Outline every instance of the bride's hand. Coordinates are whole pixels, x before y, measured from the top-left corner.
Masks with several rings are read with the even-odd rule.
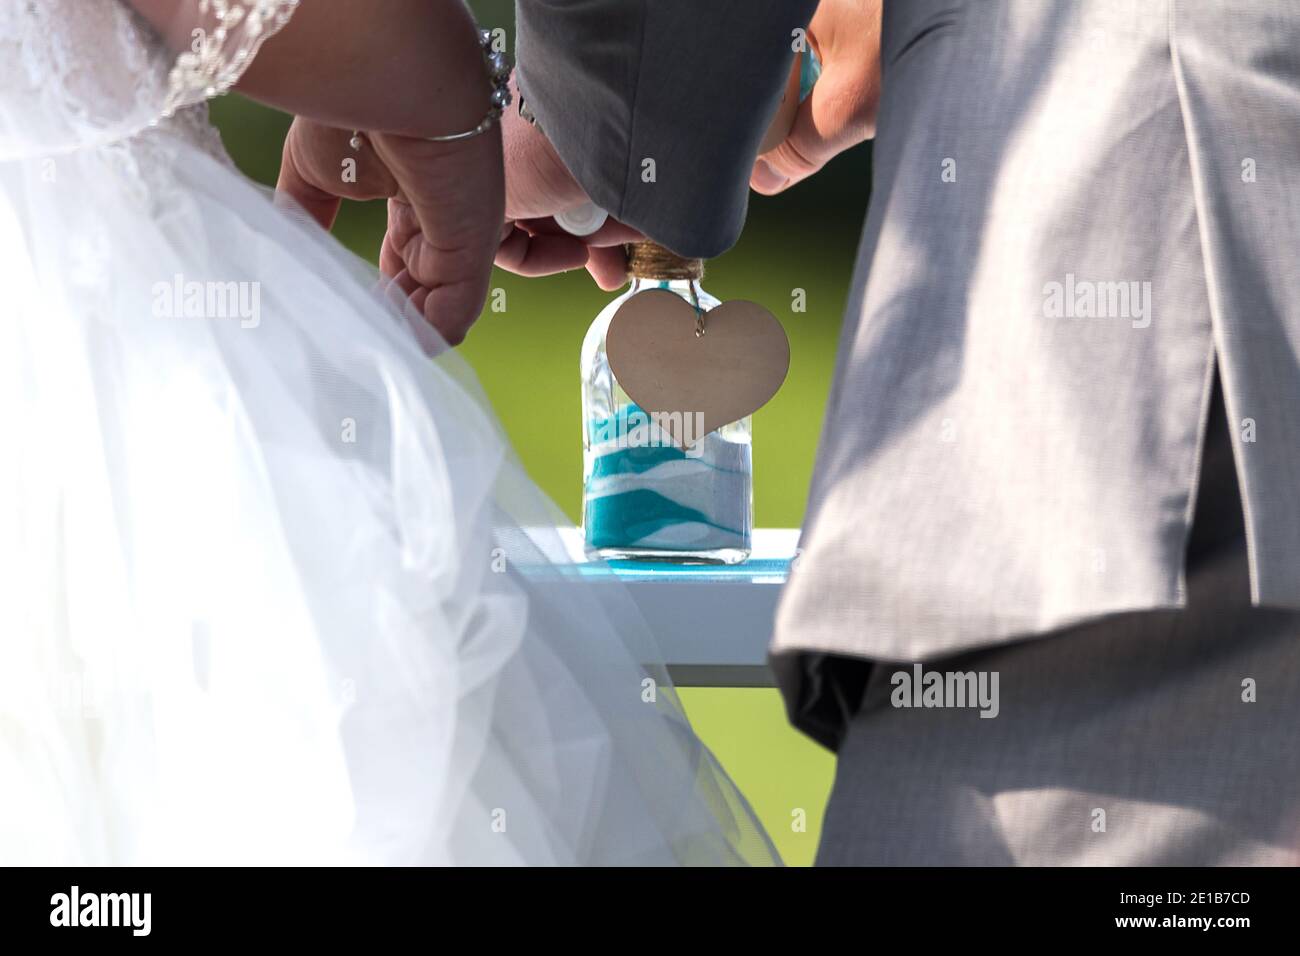
[[[389,223],[380,258],[381,271],[392,278],[450,345],[460,344],[479,315],[488,292],[494,258],[498,247],[504,214],[504,175],[499,127],[495,125],[485,133],[459,142],[440,143],[390,134],[376,134],[371,141],[374,149],[395,179],[399,189],[389,200]]]
[[[352,133],[297,116],[285,140],[276,193],[294,201],[325,229],[332,228],[343,199],[362,201],[391,198],[399,191],[396,180],[375,153],[368,138],[362,138],[359,150],[351,146]]]
[[[270,38],[240,77],[237,89],[253,98],[306,119],[295,122],[286,150],[280,187],[323,224],[333,221],[341,198],[387,198],[398,219],[410,227],[389,239],[382,259],[429,322],[451,343],[461,342],[484,302],[503,220],[504,192],[500,134],[498,128],[456,143],[436,143],[425,138],[474,128],[488,112],[493,91],[475,24],[462,0],[386,0],[382,16],[377,16],[372,4],[300,3],[286,26]],[[191,0],[132,0],[179,47],[187,46],[192,27],[207,25],[213,12]],[[353,128],[367,130],[359,154],[348,145]],[[356,158],[356,182],[344,176],[343,161]]]
[[[297,118],[286,141],[277,190],[293,199],[326,229],[332,225],[342,200],[389,199],[389,227],[380,257],[381,270],[393,279],[432,325],[453,346],[463,341],[486,299],[492,263],[499,242],[504,206],[504,188],[500,136],[496,128],[470,139],[454,143],[439,143],[393,134],[365,134],[356,150],[349,144],[353,133]]]

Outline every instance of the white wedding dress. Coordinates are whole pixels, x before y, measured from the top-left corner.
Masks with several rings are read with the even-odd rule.
[[[295,6],[286,0],[227,0],[243,20],[178,65],[121,0],[0,0],[0,516],[0,864],[440,863],[773,863],[773,849],[741,797],[687,724],[642,624],[619,592],[585,583],[560,544],[558,514],[520,470],[465,366],[331,238],[237,174],[208,124],[203,100],[225,89]]]

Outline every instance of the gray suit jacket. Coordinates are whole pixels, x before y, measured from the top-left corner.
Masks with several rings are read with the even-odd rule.
[[[917,660],[1048,633],[1109,614],[1187,606],[1185,560],[1216,365],[1220,371],[1240,490],[1253,604],[1300,608],[1300,155],[1300,7],[1291,0],[1145,0],[904,0],[886,3],[882,42],[883,92],[873,162],[873,190],[812,484],[800,562],[783,597],[773,649],[780,660],[819,652],[878,660]],[[526,87],[564,156],[601,204],[684,252],[714,254],[734,238],[743,214],[745,174],[763,123],[746,104],[775,104],[791,22],[802,22],[808,3],[575,2],[522,4],[520,52]],[[643,186],[636,173],[641,156],[659,156],[659,183]],[[797,711],[810,690],[791,677],[784,686]]]
[[[746,216],[749,175],[761,138],[773,114],[793,57],[793,31],[805,27],[816,4],[807,0],[543,0],[517,0],[517,81],[529,107],[564,161],[594,201],[619,219],[684,256],[715,257],[737,241]]]

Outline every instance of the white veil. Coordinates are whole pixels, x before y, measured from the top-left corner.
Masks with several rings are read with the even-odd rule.
[[[245,10],[215,54],[172,63],[144,24],[116,0],[2,2],[0,84],[0,253],[8,271],[0,313],[0,399],[14,435],[0,446],[0,856],[8,863],[772,863],[776,855],[745,801],[690,729],[650,636],[627,595],[571,562],[558,531],[564,520],[516,462],[469,370],[372,272],[304,218],[275,207],[266,192],[241,178],[183,114],[149,129],[170,108],[227,87],[295,4],[262,0],[220,4]],[[187,281],[256,291],[256,321],[186,317]]]

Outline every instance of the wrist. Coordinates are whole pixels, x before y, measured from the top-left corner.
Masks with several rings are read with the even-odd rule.
[[[370,136],[404,152],[414,150],[427,156],[454,155],[461,151],[455,147],[463,146],[471,153],[470,142],[479,139],[487,139],[499,166],[501,157],[500,121],[503,113],[512,102],[512,89],[509,84],[512,66],[508,57],[502,52],[492,50],[492,36],[490,31],[476,29],[475,36],[481,73],[490,91],[487,108],[474,126],[449,133],[429,134],[426,129],[402,127],[369,131]],[[462,96],[453,88],[450,92],[454,103],[474,102],[474,95]],[[365,138],[358,129],[351,138],[352,149],[360,150]]]
[[[506,109],[501,119],[502,137],[507,172],[506,183],[507,218],[513,220],[547,217],[590,201],[588,195],[564,162],[542,128],[521,114],[517,108]],[[512,78],[511,87],[516,97],[520,95]]]
[[[368,131],[418,139],[426,139],[463,133],[475,129],[493,109],[494,85],[480,40],[479,29],[472,16],[461,2],[443,4],[445,16],[438,21],[437,30],[424,41],[404,43],[390,54],[385,84],[389,106],[379,123],[369,124]]]
[[[450,18],[443,35],[445,51],[437,58],[437,74],[424,100],[428,105],[417,126],[409,129],[392,131],[415,137],[428,138],[455,134],[475,128],[488,114],[492,106],[493,84],[486,66],[478,28],[469,11],[457,3],[455,15]]]

